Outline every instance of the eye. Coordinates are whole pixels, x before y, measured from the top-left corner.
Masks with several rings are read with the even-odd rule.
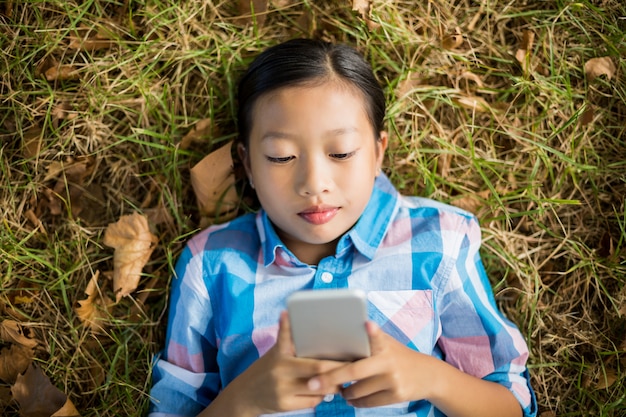
[[[267,156],[266,154],[266,158],[269,162],[277,164],[284,164],[290,161],[295,158],[293,156],[281,157],[275,157]]]
[[[344,160],[348,159],[356,154],[356,151],[351,151],[353,152],[345,153],[337,153],[329,154],[330,157],[337,160]]]

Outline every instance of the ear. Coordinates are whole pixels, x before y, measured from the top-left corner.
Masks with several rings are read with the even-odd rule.
[[[250,162],[249,155],[245,146],[243,143],[238,143],[237,147],[237,151],[238,155],[244,166],[247,175],[249,180],[251,180],[251,175]]]
[[[377,172],[380,172],[384,158],[385,152],[387,148],[388,144],[388,134],[386,131],[382,131],[379,133],[379,137],[376,143],[376,162]]]

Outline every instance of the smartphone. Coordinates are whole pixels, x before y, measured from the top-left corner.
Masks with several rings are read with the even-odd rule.
[[[287,300],[287,308],[290,321],[292,338],[295,346],[296,356],[301,357],[347,361],[352,361],[370,356],[369,338],[365,326],[367,319],[367,309],[366,296],[363,291],[352,289],[331,289],[329,290],[308,290],[298,291],[289,296]]]

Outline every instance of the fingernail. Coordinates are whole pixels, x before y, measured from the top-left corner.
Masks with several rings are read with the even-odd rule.
[[[316,391],[320,389],[321,388],[321,384],[318,378],[310,378],[307,384],[309,389],[312,391]]]

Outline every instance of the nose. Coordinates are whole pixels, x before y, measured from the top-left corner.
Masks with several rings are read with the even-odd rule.
[[[324,193],[330,191],[332,181],[331,180],[331,167],[327,166],[324,161],[317,158],[305,158],[301,163],[297,170],[296,189],[299,195],[306,196],[312,196]]]

